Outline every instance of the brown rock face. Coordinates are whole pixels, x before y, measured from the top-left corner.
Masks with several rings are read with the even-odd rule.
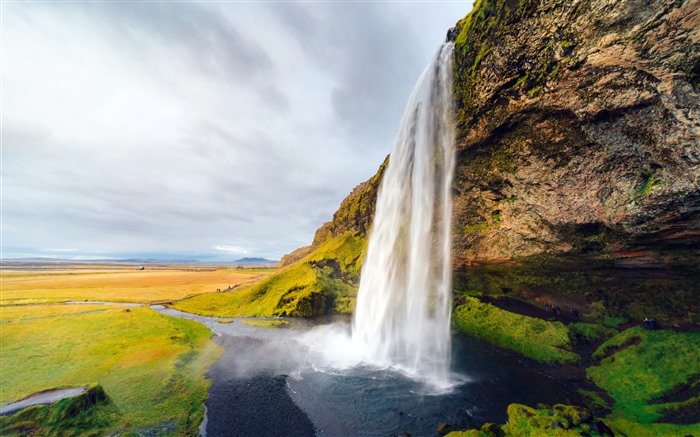
[[[700,96],[697,89],[700,60],[700,0],[671,2],[657,1],[483,1],[457,27],[455,58],[455,97],[458,109],[458,166],[455,179],[454,255],[457,262],[484,261],[585,250],[621,250],[642,236],[697,245],[700,226]]]
[[[594,317],[623,315],[631,320],[650,316],[669,324],[700,321],[700,156],[700,0],[482,0],[447,36],[455,41],[454,78],[458,156],[454,182],[453,245],[455,292],[506,293],[533,301],[575,306]],[[374,177],[353,190],[330,222],[319,229],[312,244],[283,258],[282,266],[302,258],[332,238],[348,231],[365,239],[371,225],[379,184],[386,162]]]

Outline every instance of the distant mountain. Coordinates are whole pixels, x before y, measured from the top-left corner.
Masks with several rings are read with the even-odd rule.
[[[233,265],[246,266],[274,266],[279,261],[264,259],[266,258],[254,257],[246,257],[239,259],[229,263]]]
[[[58,265],[128,265],[178,265],[221,266],[262,267],[270,267],[276,265],[279,261],[258,257],[246,257],[233,261],[206,260],[186,259],[135,258],[107,258],[85,259],[69,259],[45,257],[28,257],[24,258],[2,259],[2,266],[6,268],[14,266],[35,266]]]

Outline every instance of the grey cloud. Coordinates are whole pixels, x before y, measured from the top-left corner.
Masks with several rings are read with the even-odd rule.
[[[277,257],[311,241],[315,229],[330,218],[343,198],[356,185],[373,174],[388,151],[410,89],[436,47],[425,39],[429,28],[440,40],[446,28],[407,20],[420,8],[401,4],[341,3],[78,3],[56,5],[45,3],[13,3],[3,10],[3,50],[8,61],[3,76],[8,91],[3,98],[3,234],[5,247],[24,254],[44,248],[78,250],[79,254],[139,253],[206,254],[226,259],[227,253],[214,249],[218,246],[242,247],[259,256]],[[449,16],[435,6],[421,9],[425,15]],[[52,74],[35,74],[53,66]],[[465,11],[446,21],[456,21]]]
[[[178,45],[184,48],[195,64],[209,72],[233,76],[237,79],[246,81],[274,72],[274,65],[269,55],[253,40],[244,36],[219,14],[199,3],[179,3],[141,2],[106,2],[90,4],[93,14],[114,28],[119,38],[131,38],[136,45],[141,41],[144,32],[151,35],[164,45]]]
[[[357,147],[376,148],[378,139],[388,146],[398,125],[405,102],[422,69],[427,63],[425,50],[415,50],[425,43],[425,32],[406,18],[405,14],[419,15],[428,13],[436,5],[407,3],[398,5],[375,3],[361,3],[343,2],[321,7],[313,3],[290,3],[281,8],[274,8],[278,22],[295,35],[300,46],[311,55],[319,67],[332,71],[337,80],[331,94],[331,103],[336,117],[335,121],[357,139]],[[434,51],[445,36],[435,39]]]

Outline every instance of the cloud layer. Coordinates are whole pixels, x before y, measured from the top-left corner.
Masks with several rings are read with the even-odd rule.
[[[408,94],[450,27],[471,9],[470,3],[93,3],[7,3],[3,5],[2,76],[3,256],[123,256],[146,255],[231,260],[245,254],[275,258],[311,241],[315,229],[330,218],[342,199],[357,184],[371,176],[390,149]]]

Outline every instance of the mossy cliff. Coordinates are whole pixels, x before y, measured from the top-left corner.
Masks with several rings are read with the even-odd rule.
[[[457,163],[454,182],[453,249],[456,293],[503,293],[542,304],[547,301],[580,308],[582,312],[599,316],[623,316],[632,320],[650,316],[672,325],[698,321],[700,277],[700,0],[654,1],[629,0],[479,0],[472,11],[447,33],[454,42],[454,93],[457,134]],[[270,278],[266,281],[275,296],[286,295],[287,303],[272,298],[265,312],[310,315],[350,309],[385,161],[375,176],[352,191],[331,220],[317,231],[313,243],[282,258],[280,275],[293,275],[293,269],[304,269],[309,279],[300,295],[288,282]],[[349,266],[338,262],[331,250],[318,257],[317,249],[348,234],[364,244],[340,245],[339,251],[356,251]],[[310,303],[310,308],[294,311],[295,302]]]
[[[700,66],[700,1],[636,1],[482,0],[447,36],[455,41],[454,94],[457,111],[458,162],[454,184],[454,212],[453,253],[457,269],[456,286],[462,292],[508,293],[533,300],[558,300],[591,311],[618,313],[634,318],[647,314],[672,322],[691,322],[698,312],[700,225],[700,97],[698,93]]]

